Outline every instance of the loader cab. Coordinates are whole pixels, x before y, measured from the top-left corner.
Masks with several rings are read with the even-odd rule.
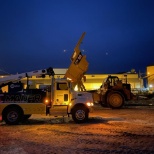
[[[120,81],[118,77],[116,76],[110,76],[112,75],[108,76],[106,80],[104,81],[104,85],[106,85],[108,89],[109,89],[116,85],[118,81]]]

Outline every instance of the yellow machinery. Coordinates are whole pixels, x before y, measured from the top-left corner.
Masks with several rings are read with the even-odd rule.
[[[83,84],[82,80],[85,81],[86,79],[86,77],[84,75],[88,69],[88,65],[89,65],[86,59],[86,55],[83,55],[80,50],[80,48],[79,48],[86,33],[84,32],[78,42],[75,48],[74,47],[74,52],[71,57],[71,64],[67,71],[65,75],[65,77],[71,80],[73,85],[73,89],[74,88],[77,86],[78,91],[86,91],[85,86]]]
[[[74,52],[71,58],[72,62],[64,78],[55,79],[53,69],[51,68],[40,70],[30,72],[14,75],[10,75],[9,77],[5,77],[0,80],[0,88],[9,84],[14,87],[19,85],[12,84],[12,82],[16,82],[25,77],[30,80],[30,77],[34,75],[40,75],[45,78],[45,74],[51,76],[51,88],[45,91],[41,91],[41,89],[22,89],[22,87],[15,92],[10,92],[6,93],[0,92],[0,115],[4,121],[8,124],[17,124],[29,118],[33,114],[47,114],[61,116],[72,114],[72,118],[75,122],[80,123],[87,121],[91,107],[93,106],[93,101],[92,94],[87,92],[83,92],[85,89],[81,81],[84,75],[88,68],[88,63],[86,60],[86,56],[83,56],[79,48],[80,45],[85,33],[83,33],[74,50]],[[74,88],[77,84],[81,91],[74,91]],[[63,113],[61,113],[61,109],[63,109]]]

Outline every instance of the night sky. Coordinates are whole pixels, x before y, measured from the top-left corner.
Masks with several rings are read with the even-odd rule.
[[[97,74],[125,72],[129,71],[133,68],[138,72],[144,72],[147,65],[154,64],[154,0],[0,0],[0,70],[11,73],[20,73],[49,67],[58,68],[68,68],[70,64],[70,58],[76,44],[83,32],[87,32],[80,49],[87,55],[87,59],[89,63],[89,69],[87,73]]]

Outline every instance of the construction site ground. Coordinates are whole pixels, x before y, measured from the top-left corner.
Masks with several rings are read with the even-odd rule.
[[[90,117],[88,122],[83,124],[78,124],[74,123],[71,117],[54,117],[42,115],[32,115],[28,121],[23,124],[11,126],[7,125],[3,122],[0,123],[0,153],[3,154],[69,154],[109,154],[107,153],[114,154],[114,153],[119,154],[127,153],[134,154],[154,154],[154,106],[128,106],[121,109],[116,110],[104,108],[99,105],[100,104],[95,104],[94,109],[92,113],[90,113]]]

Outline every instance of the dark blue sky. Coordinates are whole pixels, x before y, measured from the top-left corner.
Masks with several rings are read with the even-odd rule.
[[[23,72],[45,68],[51,66],[54,68],[68,68],[70,64],[70,58],[73,52],[75,46],[82,33],[87,32],[80,49],[83,49],[89,63],[89,68],[88,73],[114,73],[126,71],[130,71],[133,67],[137,71],[145,71],[147,65],[154,64],[154,0],[0,0],[0,68],[10,73]]]

